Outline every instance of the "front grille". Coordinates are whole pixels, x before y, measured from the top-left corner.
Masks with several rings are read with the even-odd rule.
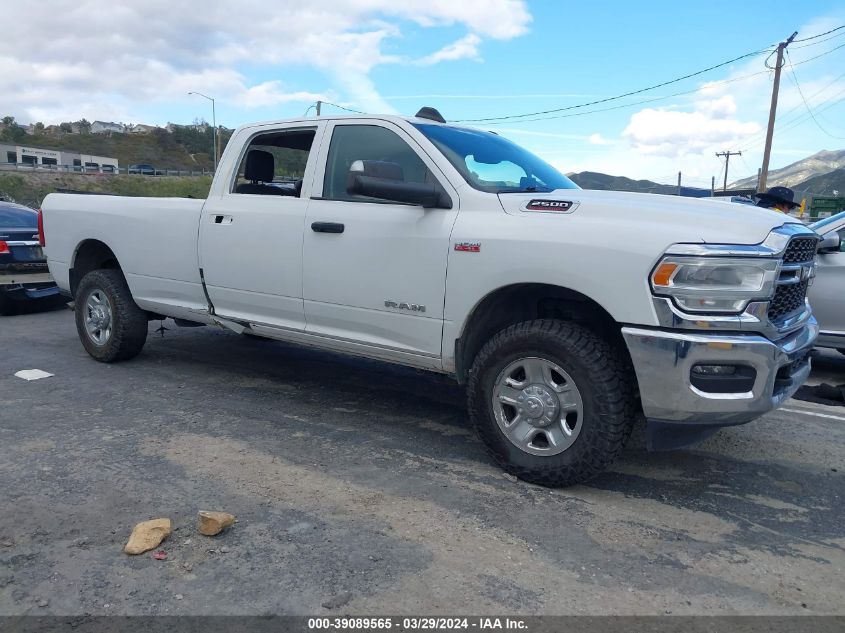
[[[773,322],[777,322],[786,316],[802,308],[803,308],[808,285],[808,281],[804,281],[799,283],[794,283],[777,286],[775,294],[770,304],[768,312],[769,319]]]
[[[790,241],[784,254],[783,261],[786,264],[812,261],[815,257],[818,244],[818,238],[814,237],[804,237],[802,238],[796,238]]]
[[[788,317],[804,309],[806,295],[809,284],[809,279],[795,282],[803,276],[800,264],[813,264],[819,241],[817,237],[794,237],[789,243],[783,255],[783,268],[781,277],[769,306],[768,313],[769,321],[777,325]]]

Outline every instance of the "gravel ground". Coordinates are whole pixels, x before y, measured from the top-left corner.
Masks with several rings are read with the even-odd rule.
[[[748,425],[727,429],[694,448],[670,453],[646,453],[640,428],[614,469],[585,486],[553,491],[511,480],[492,464],[468,427],[462,390],[445,378],[398,367],[249,338],[210,328],[180,329],[169,321],[163,337],[152,333],[143,354],[131,362],[106,366],[88,358],[77,339],[71,312],[63,310],[0,319],[0,614],[414,614],[494,613],[533,614],[845,614],[845,484],[845,408],[795,402]],[[122,548],[135,522],[158,517],[171,517],[175,532],[162,544],[168,559],[123,555]],[[217,537],[200,536],[195,527],[198,509],[230,511],[239,518],[233,527]],[[818,362],[828,380],[845,379],[845,358],[826,353]],[[32,367],[56,376],[27,383],[11,374]]]

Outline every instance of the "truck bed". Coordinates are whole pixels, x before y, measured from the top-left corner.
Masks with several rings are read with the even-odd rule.
[[[206,307],[200,280],[197,243],[198,229],[204,199],[135,197],[68,194],[49,194],[42,205],[45,232],[49,237],[44,251],[59,288],[70,291],[69,273],[77,247],[85,240],[100,240],[113,251],[123,271],[136,302],[146,309],[154,311],[159,303],[172,304],[175,298],[184,299],[185,305],[199,310]]]

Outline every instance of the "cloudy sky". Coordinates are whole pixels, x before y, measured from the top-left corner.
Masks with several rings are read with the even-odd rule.
[[[361,111],[413,114],[422,105],[434,105],[450,120],[484,119],[567,108],[655,85],[769,47],[797,30],[799,40],[845,24],[843,3],[822,1],[598,2],[499,0],[322,0],[315,2],[237,0],[132,1],[50,0],[43,2],[13,2],[4,7],[4,45],[0,50],[0,115],[13,114],[19,121],[52,123],[81,119],[163,124],[211,117],[209,102],[186,94],[197,90],[217,98],[217,122],[232,128],[248,121],[300,116],[317,98]],[[706,186],[725,169],[714,153],[727,150],[744,152],[731,160],[730,180],[754,174],[760,164],[773,76],[762,53],[691,78],[623,99],[542,115],[474,123],[520,142],[566,172],[590,170],[673,183],[680,169],[685,184]],[[845,32],[845,28],[827,36],[793,44],[783,76],[772,167],[782,166],[822,149],[845,149]]]

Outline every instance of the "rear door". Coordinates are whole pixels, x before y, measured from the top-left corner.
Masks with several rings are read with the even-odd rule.
[[[320,165],[308,210],[304,238],[303,291],[308,332],[335,339],[338,346],[368,345],[370,354],[436,368],[440,360],[447,259],[451,230],[458,212],[458,195],[437,166],[410,134],[391,122],[376,121],[337,122],[326,130]],[[346,190],[349,167],[357,160],[389,161],[400,164],[406,181],[440,185],[452,199],[452,209],[423,207],[349,195]]]
[[[199,248],[200,264],[208,293],[217,316],[294,330],[304,330],[302,283],[302,249],[303,227],[320,135],[324,123],[292,124],[260,129],[243,143],[244,149],[237,158],[237,167],[228,166],[235,174],[224,189],[208,199],[203,209],[199,232]]]

